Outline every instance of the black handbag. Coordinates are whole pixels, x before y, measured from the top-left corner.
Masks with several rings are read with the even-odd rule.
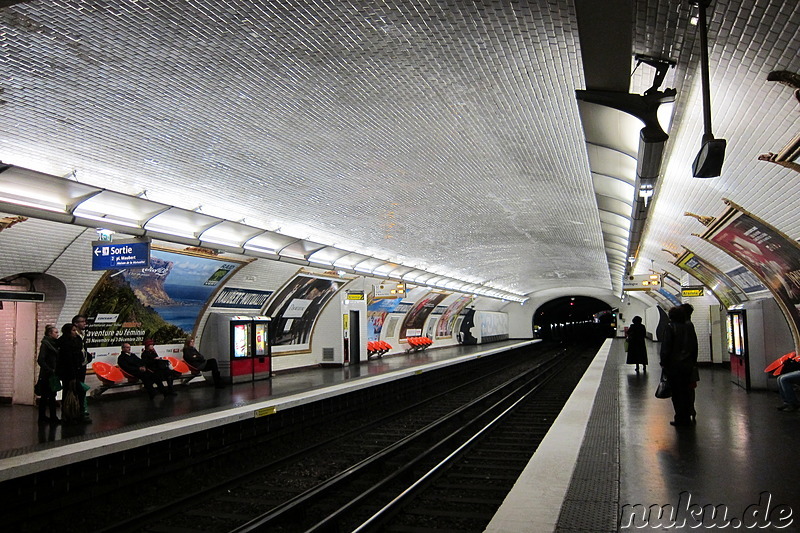
[[[656,390],[655,395],[656,398],[664,399],[671,398],[672,394],[671,388],[667,379],[666,374],[662,372],[661,378]]]

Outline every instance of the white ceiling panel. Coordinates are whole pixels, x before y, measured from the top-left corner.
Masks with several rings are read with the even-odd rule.
[[[594,145],[622,153],[634,158],[638,154],[640,131],[644,125],[640,119],[628,113],[609,107],[583,101],[578,102],[587,142]]]
[[[592,173],[593,182],[596,194],[603,196],[607,196],[624,202],[628,204],[632,203],[634,192],[634,188],[633,184],[618,178],[600,174]]]
[[[581,52],[603,50],[607,43],[579,43],[574,4],[569,0],[523,3],[493,0],[471,2],[294,0],[132,1],[31,0],[0,8],[0,28],[3,70],[0,104],[0,161],[33,171],[21,186],[0,180],[0,204],[36,196],[48,208],[64,213],[99,190],[146,197],[177,208],[156,214],[120,204],[119,216],[148,221],[145,229],[182,235],[187,243],[223,219],[272,233],[233,232],[253,255],[305,261],[312,257],[346,270],[373,258],[381,275],[425,279],[444,276],[478,287],[524,295],[578,285],[616,292],[621,280],[618,241],[629,228],[636,168],[637,118],[577,101],[575,91],[585,89]],[[693,235],[704,228],[684,211],[714,216],[725,210],[721,198],[729,198],[797,240],[800,235],[798,173],[758,159],[759,154],[778,150],[800,131],[800,106],[789,88],[765,79],[770,70],[800,71],[800,13],[796,0],[716,0],[709,9],[713,134],[729,141],[722,177],[704,180],[692,179],[690,169],[703,132],[698,70],[699,44],[690,1],[633,0],[630,91],[641,94],[651,86],[654,70],[634,63],[633,52],[675,60],[662,87],[676,87],[673,123],[638,255],[637,272],[653,268],[678,272],[662,248],[679,251],[687,245],[724,270],[739,264]],[[44,197],[44,175],[69,176],[55,195]]]

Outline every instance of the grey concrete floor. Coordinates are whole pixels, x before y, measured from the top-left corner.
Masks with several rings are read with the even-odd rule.
[[[633,365],[626,365],[621,341],[616,340],[614,358],[618,367],[617,382],[606,385],[620,387],[620,506],[641,504],[646,507],[670,505],[686,508],[686,503],[717,507],[718,512],[727,509],[728,518],[740,520],[748,516],[755,526],[734,528],[735,520],[721,530],[800,531],[800,412],[784,413],[775,408],[782,403],[775,391],[746,391],[731,382],[729,372],[720,366],[700,369],[700,381],[696,390],[697,425],[686,428],[676,428],[668,424],[673,415],[671,400],[655,399],[654,394],[660,375],[658,364],[650,364],[647,373],[635,374]],[[629,528],[628,531],[677,531],[676,527],[655,527],[653,523],[643,529]],[[780,505],[789,506],[792,512],[791,524],[781,520]],[[657,363],[657,344],[647,342],[651,363]],[[702,516],[707,522],[700,530],[720,519],[710,517],[710,508],[706,508]],[[754,514],[768,508],[768,516]]]

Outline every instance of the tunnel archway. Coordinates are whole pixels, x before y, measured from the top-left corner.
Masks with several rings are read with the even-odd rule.
[[[533,316],[533,325],[534,336],[546,340],[556,340],[560,341],[581,338],[608,338],[616,335],[617,308],[613,308],[607,303],[596,298],[576,295],[560,297],[549,301],[539,306]]]

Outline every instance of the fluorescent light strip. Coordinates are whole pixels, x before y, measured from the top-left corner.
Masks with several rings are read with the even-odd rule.
[[[73,214],[77,217],[85,218],[103,223],[119,225],[132,228],[143,229],[139,223],[132,222],[123,219],[109,218],[101,216],[85,213],[74,212]]]
[[[240,242],[224,241],[226,240],[211,238],[205,238],[201,235],[199,238],[202,242],[220,245],[229,247],[238,248],[242,248],[242,243]]]
[[[516,301],[526,301],[523,296],[504,289],[489,291],[484,288],[471,291],[467,288],[482,283],[471,276],[471,281],[463,280],[443,274],[444,268],[438,267],[431,271],[387,260],[392,254],[377,252],[373,255],[361,254],[380,261],[393,264],[392,270],[399,268],[410,268],[414,274],[400,276],[400,280],[427,285],[425,282],[416,282],[421,278],[430,279],[436,277],[447,278],[429,286],[453,290],[460,290],[451,287],[455,284],[462,284],[462,290],[491,297],[499,297]],[[170,228],[146,225],[142,226],[140,222],[112,217],[81,212],[79,207],[71,214],[77,217],[95,221],[101,225],[105,224],[123,226],[187,239],[191,239],[233,248],[241,248],[255,252],[278,256],[277,250],[268,248],[239,242],[227,242],[221,239],[204,238],[195,232],[186,232]],[[35,209],[69,215],[68,206],[42,201],[33,201],[12,196],[0,196],[0,201]],[[279,254],[284,257],[305,261],[328,267],[337,265],[337,263],[315,259],[307,259],[301,255]],[[372,274],[382,266],[368,269],[356,266],[342,267],[367,274]],[[360,253],[330,246],[332,248],[348,253]],[[280,235],[290,236],[276,231]],[[170,206],[180,210],[178,206]]]
[[[40,203],[17,199],[16,198],[0,197],[0,201],[32,208],[46,210],[51,212],[66,213],[66,206],[59,204]]]
[[[193,232],[189,233],[182,232],[171,228],[165,228],[154,226],[148,225],[146,224],[144,228],[147,231],[151,231],[164,234],[183,238],[192,239],[197,239],[197,235]]]
[[[266,253],[274,255],[278,255],[275,248],[269,248],[257,245],[246,244],[242,247],[246,250],[251,250],[257,252]]]

